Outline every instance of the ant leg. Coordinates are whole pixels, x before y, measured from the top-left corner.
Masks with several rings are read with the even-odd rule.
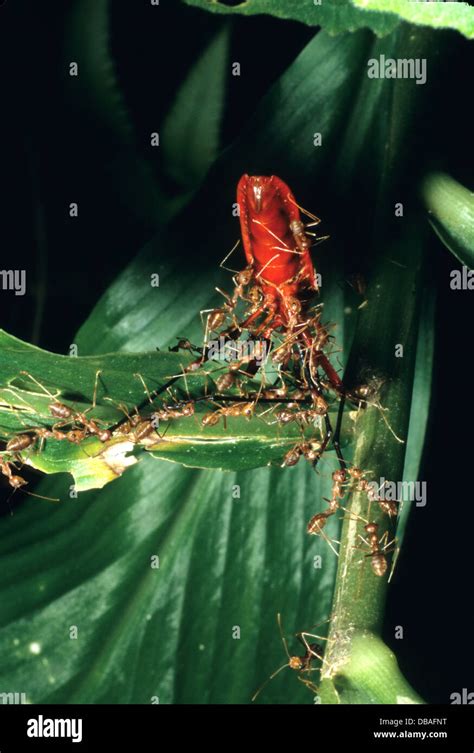
[[[391,567],[388,579],[389,584],[390,583],[397,563],[400,552],[400,548],[399,546],[395,548],[395,553],[392,559]]]
[[[229,268],[225,266],[225,262],[230,258],[239,245],[241,241],[238,239],[232,248],[222,261],[220,262],[219,267],[227,271],[238,274],[238,270],[234,270]]]
[[[343,456],[340,445],[340,436],[342,425],[343,416],[345,401],[345,395],[346,394],[342,393],[339,404],[336,426],[332,442],[334,447],[341,470],[345,472],[347,469],[347,464]]]
[[[93,410],[96,408],[97,398],[97,394],[99,378],[102,371],[101,369],[100,369],[96,371],[93,395],[93,399],[91,407],[91,408],[87,410]]]
[[[144,389],[145,394],[147,395],[148,401],[151,405],[153,402],[150,392],[141,374],[135,372],[133,376],[137,378],[141,383]]]
[[[153,402],[155,398],[164,392],[170,389],[173,384],[184,376],[184,370],[183,373],[173,376],[165,383],[158,388],[148,393],[147,398],[140,402],[135,408],[136,412],[138,413],[145,408],[149,406],[150,402]],[[128,419],[125,417],[109,428],[113,432],[118,429]]]
[[[322,662],[324,660],[322,655],[318,654],[311,646],[307,638],[316,638],[319,640],[323,640],[327,642],[328,638],[304,631],[296,635],[297,639],[302,643],[305,648],[307,652]]]
[[[332,388],[339,394],[343,389],[343,382],[325,354],[321,351],[317,351],[315,355],[316,369],[319,364],[327,376]]]
[[[340,399],[337,418],[335,431],[332,437],[332,441],[341,470],[345,472],[347,468],[347,464],[343,456],[340,444],[340,437],[346,396],[342,381],[333,368],[326,357],[324,357],[337,381],[337,391],[340,395]],[[310,380],[317,392],[321,395],[322,391],[317,377],[313,378],[311,371],[310,365],[307,365],[307,371],[306,375]],[[328,369],[323,367],[325,372],[332,384],[333,380],[328,373]],[[328,432],[331,427],[330,423],[326,422],[326,429]],[[315,358],[318,359],[318,353]],[[317,373],[317,365],[316,367],[316,375]]]
[[[241,330],[245,329],[267,310],[265,303],[262,303],[251,315],[240,324],[240,328]],[[229,335],[230,337],[230,332]]]
[[[295,206],[305,215],[314,221],[311,223],[306,223],[306,226],[310,226],[319,224],[322,220],[318,217],[298,204],[293,198],[288,197],[288,200]]]
[[[28,372],[24,370],[23,370],[19,372],[21,375],[26,376],[36,384],[47,396],[53,400],[57,400],[57,396],[55,396],[48,390],[32,375]],[[57,394],[60,395],[59,391]]]
[[[298,675],[298,680],[303,684],[311,691],[316,695],[320,694],[319,693],[319,688],[313,683],[309,680]],[[318,670],[314,670],[310,669],[312,670],[305,670],[308,671],[320,671]]]
[[[290,656],[286,639],[284,635],[282,624],[281,615],[281,613],[277,613],[277,621],[280,637],[282,641],[286,655],[290,660]]]
[[[311,245],[311,247],[314,247],[327,240],[330,238],[330,235],[327,235],[323,236],[317,236],[316,235],[315,240]],[[305,233],[308,235],[315,235],[317,234],[309,233]]]
[[[288,662],[287,664],[283,665],[273,672],[268,678],[259,688],[254,694],[251,699],[252,703],[255,700],[266,685],[278,675],[281,671],[289,666]]]
[[[316,458],[313,462],[313,469],[316,469],[318,463],[325,451],[333,435],[333,431],[331,422],[327,411],[324,415],[325,429],[325,434]],[[309,364],[306,363],[304,367],[304,371],[307,382],[314,388],[318,395],[322,395],[321,387],[317,378],[313,378],[310,369]],[[301,355],[301,346],[298,345],[299,350]]]

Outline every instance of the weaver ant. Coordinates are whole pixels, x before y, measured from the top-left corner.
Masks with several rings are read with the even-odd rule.
[[[8,499],[8,503],[13,495],[18,489],[31,496],[48,501],[57,502],[60,500],[58,499],[52,498],[27,491],[22,488],[29,483],[22,476],[12,471],[12,467],[15,468],[13,461],[10,458],[6,459],[4,455],[0,455],[0,473],[7,479],[8,483],[13,490],[13,491]]]
[[[385,553],[390,546],[395,543],[395,538],[391,542],[387,542],[388,536],[388,530],[379,538],[378,535],[378,524],[374,522],[369,522],[363,527],[368,536],[367,542],[362,536],[361,538],[371,549],[370,553],[364,556],[371,558],[371,566],[374,574],[380,577],[386,573],[388,566],[387,559]],[[384,546],[381,545],[385,542]]]
[[[367,552],[366,546],[370,551],[364,557],[370,558],[372,571],[376,576],[380,577],[384,576],[388,568],[387,554],[394,550],[396,543],[396,537],[388,541],[389,533],[388,529],[379,537],[379,523],[370,519],[370,504],[373,499],[369,498],[369,509],[367,515],[367,519],[351,511],[349,514],[349,519],[354,519],[362,522],[367,538],[359,533],[358,536],[365,545],[365,547],[355,546],[354,548]]]
[[[30,429],[43,439],[49,438],[62,439],[75,443],[79,443],[88,436],[95,435],[103,444],[112,438],[112,431],[108,429],[104,429],[100,427],[96,420],[87,418],[87,413],[95,409],[96,405],[98,382],[101,370],[97,370],[95,380],[92,405],[84,411],[76,411],[62,403],[56,400],[55,396],[31,374],[26,371],[21,371],[20,374],[26,376],[38,386],[52,401],[48,406],[49,411],[53,417],[61,419],[50,429]],[[75,429],[65,432],[59,432],[58,428],[68,424],[78,424],[82,425],[83,429]]]
[[[355,483],[355,490],[359,492],[365,492],[370,502],[376,501],[381,510],[391,518],[398,516],[398,502],[395,500],[386,500],[375,492],[373,488],[373,482],[368,481],[365,477],[365,472],[358,468],[354,467],[349,469],[349,473],[352,479]]]
[[[317,643],[308,641],[308,639],[313,638],[320,640],[328,640],[325,638],[305,631],[297,633],[296,637],[304,647],[305,652],[302,656],[294,655],[290,655],[286,639],[283,632],[280,612],[277,615],[277,622],[280,636],[288,661],[272,673],[268,679],[264,682],[254,694],[251,699],[253,702],[268,683],[272,680],[284,669],[288,667],[298,673],[298,680],[300,681],[314,693],[318,694],[318,687],[307,678],[303,674],[321,670],[311,667],[312,662],[316,659],[323,662],[323,648]]]
[[[339,469],[332,473],[332,484],[331,499],[324,499],[328,504],[328,508],[324,511],[316,514],[311,518],[307,525],[307,533],[311,535],[321,535],[327,542],[334,551],[335,551],[323,530],[329,518],[331,517],[340,509],[344,510],[340,502],[344,497],[346,493],[344,486],[347,480],[347,471]]]

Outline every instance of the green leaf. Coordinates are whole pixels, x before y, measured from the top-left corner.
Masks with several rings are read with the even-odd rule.
[[[466,188],[449,176],[441,173],[435,173],[428,176],[424,181],[422,188],[423,199],[428,210],[430,222],[435,231],[444,244],[460,262],[471,269],[474,269],[474,193]]]
[[[137,445],[132,433],[125,434],[119,430],[109,441],[102,443],[92,436],[72,446],[70,442],[53,438],[39,439],[20,456],[25,463],[48,474],[68,471],[73,475],[77,491],[99,488],[120,476],[125,469],[135,462],[131,452],[145,449],[155,457],[174,461],[193,468],[217,468],[225,470],[246,470],[274,463],[280,466],[286,453],[305,437],[315,439],[314,427],[301,428],[294,422],[276,429],[271,405],[257,404],[254,418],[225,417],[212,427],[203,425],[203,417],[223,404],[204,397],[214,389],[212,375],[221,373],[222,363],[210,361],[205,368],[190,373],[175,396],[167,392],[147,411],[157,410],[163,405],[194,399],[198,401],[193,416],[161,421],[158,430],[147,436]],[[124,410],[133,415],[135,406],[147,399],[141,378],[151,392],[161,388],[194,359],[190,354],[164,352],[136,354],[116,353],[95,358],[58,356],[22,342],[0,330],[0,436],[6,440],[35,428],[61,426],[61,422],[51,417],[49,406],[54,400],[99,422],[102,428],[111,427],[124,418]],[[96,407],[91,411],[97,371]],[[354,428],[346,423],[345,441]]]
[[[431,397],[434,361],[435,341],[435,294],[431,288],[426,288],[424,292],[421,303],[420,320],[417,340],[414,378],[405,461],[403,472],[403,481],[411,484],[419,479],[431,405]],[[414,501],[406,498],[410,495],[404,494],[397,524],[397,547],[401,548],[405,534],[406,526]]]
[[[393,14],[403,20],[414,24],[428,26],[435,29],[453,29],[458,31],[466,37],[470,39],[474,38],[474,8],[464,2],[413,2],[405,0],[351,0],[354,6],[368,13],[376,11],[385,17],[389,14]]]
[[[212,12],[227,14],[240,14],[244,15],[269,14],[277,18],[296,20],[311,26],[322,26],[328,33],[333,34],[365,28],[369,28],[379,36],[384,36],[392,32],[402,20],[434,28],[448,28],[457,30],[470,39],[474,36],[474,9],[464,2],[412,2],[405,0],[334,0],[318,2],[295,2],[291,3],[286,0],[243,0],[240,4],[230,5],[224,0],[184,0],[187,4]]]
[[[64,34],[64,48],[61,62],[63,69],[63,93],[78,118],[82,119],[84,130],[93,127],[92,141],[98,143],[102,156],[101,170],[105,168],[110,182],[130,216],[151,228],[156,228],[163,213],[164,196],[154,177],[150,166],[137,148],[135,129],[119,81],[113,56],[111,51],[110,0],[75,0],[67,10]],[[70,63],[78,63],[78,76],[69,75]]]
[[[211,12],[227,14],[240,14],[246,16],[262,14],[268,14],[281,19],[296,20],[311,26],[322,26],[329,34],[337,34],[348,31],[353,31],[363,28],[370,28],[376,33],[383,36],[394,30],[398,22],[397,18],[389,14],[385,15],[374,13],[362,13],[359,9],[354,8],[350,0],[334,0],[334,2],[324,2],[318,3],[308,2],[290,3],[286,0],[245,0],[237,5],[229,5],[223,0],[183,0],[188,4]]]
[[[167,172],[182,188],[189,191],[199,185],[219,151],[220,124],[223,110],[226,66],[229,48],[229,27],[225,25],[212,40],[192,69],[178,91],[174,102],[163,124],[161,141]]]

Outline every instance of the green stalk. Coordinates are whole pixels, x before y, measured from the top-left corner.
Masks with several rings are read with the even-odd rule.
[[[421,272],[423,239],[425,232],[419,213],[414,210],[413,187],[398,174],[399,157],[402,152],[410,156],[409,145],[419,104],[417,87],[399,79],[379,106],[385,117],[385,126],[375,133],[381,158],[378,165],[379,177],[372,242],[368,244],[368,253],[372,253],[371,275],[366,297],[369,303],[361,310],[344,382],[350,387],[378,380],[382,386],[380,394],[358,420],[353,462],[380,485],[382,479],[395,482],[402,481],[413,387],[422,284],[426,284]],[[400,674],[393,655],[380,639],[388,584],[388,573],[380,578],[372,571],[369,547],[361,540],[367,520],[379,524],[379,537],[387,531],[388,542],[394,538],[394,527],[376,503],[370,503],[365,493],[354,493],[344,505],[347,510],[341,533],[341,544],[327,647],[321,674],[321,700],[325,703],[373,703],[422,702]],[[428,57],[433,45],[432,33],[401,28],[389,52],[395,57],[413,58]],[[395,217],[395,202],[404,203],[403,217]],[[352,156],[350,143],[343,158]],[[368,90],[364,83],[361,93],[361,101]],[[401,358],[396,349],[400,344],[404,348]],[[397,112],[404,112],[404,118],[397,118]]]
[[[416,292],[419,282],[421,244],[419,236],[412,231],[399,247],[397,264],[390,264],[385,256],[381,258],[368,295],[369,305],[363,310],[348,369],[348,379],[355,375],[381,375],[385,382],[381,397],[382,409],[374,405],[366,409],[358,424],[358,432],[353,461],[355,466],[370,472],[370,476],[379,483],[382,478],[392,481],[402,481],[406,445],[395,437],[406,438],[408,426],[413,383],[419,308]],[[354,652],[353,635],[364,636],[364,641],[371,640],[373,662],[383,662],[386,649],[381,642],[375,642],[375,636],[381,632],[388,581],[388,576],[379,577],[372,571],[370,558],[364,557],[370,551],[359,537],[364,534],[364,521],[369,519],[379,524],[380,534],[388,530],[389,539],[393,539],[387,517],[375,502],[369,505],[366,493],[354,493],[346,506],[347,513],[342,530],[340,553],[328,644],[322,676],[328,680],[338,677],[357,677],[362,672],[365,686],[369,683],[363,651]],[[395,347],[398,343],[404,346],[403,357],[395,358]],[[371,692],[376,695],[378,680],[375,672]],[[392,693],[399,681],[394,673]],[[384,702],[381,695],[377,702]]]

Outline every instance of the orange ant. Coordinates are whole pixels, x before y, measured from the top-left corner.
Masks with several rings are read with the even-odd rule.
[[[24,478],[18,475],[13,474],[11,467],[13,463],[9,460],[5,460],[4,456],[0,455],[0,473],[6,477],[10,486],[15,490],[20,488],[28,483]]]
[[[371,558],[371,566],[375,575],[381,577],[385,575],[388,567],[387,559],[385,553],[391,545],[395,543],[395,538],[390,542],[386,542],[388,535],[388,530],[379,539],[378,534],[378,524],[374,522],[369,522],[363,527],[368,535],[368,542],[361,536],[362,540],[371,548],[371,553],[364,555]],[[385,541],[385,546],[380,546]]]
[[[110,440],[112,436],[111,430],[101,428],[95,420],[87,418],[86,414],[90,411],[95,409],[96,405],[98,382],[101,370],[97,370],[95,380],[92,405],[84,411],[75,411],[67,406],[59,402],[55,398],[36,378],[26,371],[21,371],[20,374],[27,376],[53,401],[48,407],[52,416],[63,419],[62,421],[55,424],[52,429],[50,434],[43,432],[43,437],[52,436],[57,439],[66,439],[77,444],[89,435],[96,435],[100,441],[104,443]],[[57,432],[57,427],[71,422],[82,424],[83,430],[73,430],[62,435]]]
[[[347,480],[347,470],[338,469],[332,473],[332,486],[331,499],[324,498],[328,505],[327,510],[316,514],[311,518],[307,525],[307,533],[311,535],[321,535],[329,544],[335,552],[323,530],[329,518],[335,514],[338,509],[343,509],[340,502],[344,497],[346,492],[344,486]]]
[[[184,402],[179,402],[174,405],[165,405],[161,408],[153,412],[152,416],[158,420],[166,421],[176,419],[193,416],[195,412],[195,407],[193,401],[182,401]]]
[[[195,412],[194,402],[192,400],[188,400],[162,406],[151,414],[151,419],[155,421],[165,421],[193,416]],[[135,372],[134,376],[140,380],[148,399],[149,404],[153,405],[153,398],[141,374]],[[167,390],[172,398],[173,397],[169,389],[168,390]],[[138,407],[135,408],[137,415],[138,413]]]
[[[309,642],[308,639],[313,638],[320,640],[328,640],[325,638],[305,631],[297,633],[296,637],[305,648],[305,653],[301,656],[296,655],[291,656],[289,652],[287,642],[283,632],[281,617],[281,613],[277,613],[277,622],[281,640],[288,660],[289,661],[273,672],[254,694],[251,699],[253,702],[268,683],[272,680],[284,669],[288,667],[298,673],[298,680],[300,681],[314,693],[318,693],[318,687],[307,678],[303,674],[320,670],[311,666],[312,662],[316,659],[323,662],[323,650],[319,643]]]
[[[123,405],[123,411],[127,414],[128,419],[125,423],[121,425],[117,431],[118,434],[131,435],[135,444],[139,443],[144,439],[157,430],[153,418],[144,418],[139,414],[137,413],[131,416],[127,412]]]
[[[313,462],[319,455],[321,447],[321,443],[318,441],[310,441],[306,442],[303,442],[297,445],[288,451],[284,457],[281,467],[289,467],[294,466],[298,463],[301,456],[310,462]]]
[[[375,575],[379,577],[383,577],[387,571],[388,567],[387,554],[394,550],[396,542],[396,537],[388,541],[389,532],[387,529],[379,538],[379,524],[372,520],[368,520],[353,512],[349,512],[349,518],[359,520],[364,523],[364,530],[368,538],[365,538],[362,534],[358,534],[359,537],[370,551],[364,557],[370,558],[372,570]],[[365,547],[353,547],[365,551]],[[370,516],[370,508],[368,514]]]
[[[365,477],[366,472],[356,467],[352,467],[348,471],[352,479],[355,483],[355,491],[366,493],[370,502],[375,501],[379,506],[381,510],[391,518],[398,516],[398,502],[394,500],[387,500],[378,496],[378,495],[373,488],[373,482],[368,481]]]
[[[55,424],[51,429],[44,427],[28,427],[28,433],[19,434],[11,438],[6,445],[6,450],[15,453],[19,453],[33,445],[39,437],[40,441],[39,451],[41,452],[45,440],[51,438],[59,441],[66,440],[75,444],[79,444],[91,434],[88,428],[78,429],[71,429],[67,431],[61,431],[55,427],[61,424]],[[108,441],[104,439],[100,441]]]
[[[22,487],[29,483],[22,476],[13,473],[12,469],[13,463],[10,459],[6,459],[4,455],[0,455],[0,473],[7,478],[8,484],[12,487],[13,491],[8,500],[8,502],[16,491],[20,489],[30,496],[49,501],[58,502],[61,500],[53,498],[36,494],[22,489]]]
[[[255,402],[238,402],[227,406],[221,407],[214,411],[205,414],[202,419],[202,424],[205,426],[214,426],[223,418],[225,424],[225,419],[228,417],[243,417],[250,419],[253,415],[255,407]]]
[[[160,437],[157,426],[159,415],[153,414],[148,417],[141,416],[137,411],[131,416],[123,403],[117,403],[109,397],[104,399],[115,404],[125,415],[127,420],[119,425],[117,429],[114,431],[114,435],[125,435],[132,439],[134,444],[138,444],[155,432]]]

